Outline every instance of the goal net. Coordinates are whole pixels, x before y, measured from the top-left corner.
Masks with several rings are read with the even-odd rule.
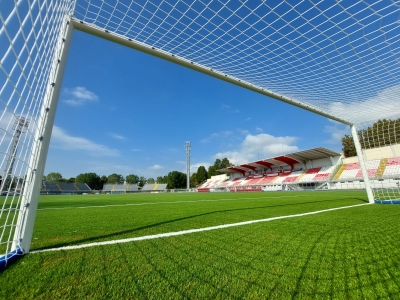
[[[74,28],[168,60],[346,124],[352,127],[354,144],[363,181],[371,203],[375,200],[393,200],[398,198],[398,183],[396,189],[399,134],[398,128],[400,85],[399,51],[400,47],[400,5],[395,1],[384,0],[332,1],[246,1],[76,0],[1,1],[0,12],[0,94],[1,166],[0,256],[14,251],[29,252],[30,243],[46,157],[70,38]],[[373,177],[369,161],[381,159]],[[8,256],[2,256],[0,261],[7,262]],[[383,144],[389,134],[391,139]]]
[[[368,122],[358,125],[358,134],[362,150],[362,154],[365,164],[366,173],[370,181],[374,196],[375,203],[395,203],[400,204],[400,118],[396,119],[383,119],[372,122]]]
[[[31,236],[38,198],[42,181],[45,160],[57,101],[53,99],[60,87],[59,72],[61,53],[66,26],[66,17],[71,14],[73,7],[73,1],[2,1],[0,7],[0,155],[0,174],[1,178],[0,191],[0,269],[6,265],[15,256],[29,250],[29,246],[21,247],[23,240],[29,245]],[[32,221],[27,222],[29,214]],[[26,231],[26,226],[31,227]]]

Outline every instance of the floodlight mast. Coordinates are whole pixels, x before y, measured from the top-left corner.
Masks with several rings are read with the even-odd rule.
[[[17,152],[18,150],[18,146],[20,139],[22,133],[26,132],[29,126],[29,120],[22,116],[17,116],[15,122],[13,126],[14,132],[12,140],[12,145],[9,157],[8,158],[5,170],[5,174],[3,178],[1,189],[1,191],[6,190],[4,189],[9,189],[9,185],[10,185],[12,180],[11,177],[13,170]]]
[[[190,186],[190,157],[191,145],[190,141],[187,141],[186,143],[185,141],[186,158],[186,165],[187,183],[187,189],[189,192]]]

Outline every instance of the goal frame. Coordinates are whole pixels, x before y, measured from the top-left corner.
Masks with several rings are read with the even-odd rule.
[[[52,76],[50,76],[39,118],[38,126],[39,130],[36,131],[28,166],[28,172],[26,182],[26,189],[23,190],[21,197],[22,199],[12,246],[11,250],[14,251],[21,249],[23,253],[29,253],[30,247],[39,199],[42,181],[55,117],[65,69],[73,32],[73,26],[68,16],[64,16],[63,27],[59,34],[57,46],[53,60],[51,70]]]
[[[12,253],[29,253],[32,237],[44,171],[56,112],[69,50],[74,30],[78,30],[163,59],[202,73],[275,99],[306,110],[349,126],[356,150],[369,203],[375,203],[374,195],[362,149],[357,131],[357,125],[339,117],[328,113],[318,108],[287,96],[281,95],[275,92],[236,77],[208,67],[198,63],[154,47],[100,27],[94,24],[84,22],[69,14],[63,16],[62,27],[58,34],[57,44],[54,51],[50,70],[50,74],[38,117],[37,128],[33,134],[34,136],[28,161],[25,183],[25,187],[21,192],[19,210],[11,249]],[[70,1],[74,6],[76,1]],[[50,67],[50,62],[45,65]]]
[[[201,65],[153,48],[141,43],[125,38],[113,33],[101,29],[96,26],[87,24],[73,18],[66,16],[63,23],[64,27],[60,34],[58,47],[54,58],[52,67],[54,75],[50,80],[45,97],[47,100],[42,108],[40,125],[41,131],[37,132],[32,154],[29,165],[29,169],[32,170],[28,181],[34,183],[29,185],[31,188],[25,190],[22,196],[21,206],[17,224],[17,229],[14,238],[13,251],[20,247],[24,253],[30,252],[30,247],[40,192],[41,182],[43,175],[56,111],[61,88],[61,84],[64,72],[67,62],[67,58],[74,29],[76,29],[105,39],[158,57],[206,74],[231,83],[301,108],[342,123],[351,126],[352,135],[355,143],[357,154],[361,167],[368,197],[369,203],[374,203],[374,198],[366,169],[364,163],[362,152],[355,125],[300,103],[290,98],[279,95],[236,78],[207,68]]]

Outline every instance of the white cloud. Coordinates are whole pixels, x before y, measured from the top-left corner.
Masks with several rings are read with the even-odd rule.
[[[284,154],[295,152],[300,149],[294,144],[298,139],[297,137],[288,136],[282,137],[275,137],[269,134],[261,133],[262,134],[254,135],[248,134],[242,143],[239,150],[233,151],[229,151],[217,153],[214,157],[221,159],[227,157],[231,163],[236,165],[259,159],[262,159]]]
[[[336,144],[336,143],[340,143],[343,137],[347,134],[347,135],[351,134],[349,126],[335,121],[333,120],[328,119],[328,121],[332,124],[330,125],[326,125],[324,128],[324,132],[329,133],[331,136],[330,140],[327,141],[327,143]]]
[[[7,110],[4,110],[0,116],[0,128],[5,131],[7,131],[9,135],[13,135],[14,131],[13,127],[16,122],[18,118],[25,118],[25,122],[28,122],[28,130],[26,130],[26,127],[24,132],[33,130],[36,123],[32,121],[34,118],[30,116],[25,113],[14,113]]]
[[[258,132],[262,132],[264,130],[262,128],[258,127],[256,127],[256,131]]]
[[[70,90],[70,92],[77,98],[82,99],[93,100],[97,100],[98,98],[98,96],[94,93],[88,90],[84,87],[76,87]]]
[[[77,87],[69,89],[64,89],[63,92],[64,96],[69,99],[64,100],[62,101],[70,105],[75,106],[80,106],[92,101],[97,101],[99,97],[93,92],[92,92],[88,90],[84,87]]]
[[[14,124],[14,115],[10,112],[6,110],[4,110],[1,115],[0,122],[0,128],[5,129],[8,127],[12,127],[12,124]]]
[[[79,151],[83,151],[92,156],[118,156],[119,154],[118,150],[109,148],[107,146],[95,143],[85,138],[72,136],[68,134],[62,129],[60,127],[54,126],[53,128],[51,140],[53,146],[64,150]]]
[[[1,142],[0,145],[0,152],[4,154],[7,150],[10,151],[8,148],[13,135],[14,134],[13,125],[15,121],[14,115],[10,112],[6,110],[5,112],[4,110],[0,118],[0,128],[2,129],[0,135]]]
[[[242,135],[246,135],[250,132],[247,130],[239,129],[239,131]]]
[[[79,100],[69,99],[67,100],[63,100],[63,102],[68,104],[69,105],[74,106],[78,106],[83,105],[84,102]]]
[[[241,122],[246,122],[252,119],[250,118],[252,117],[249,117],[245,119]]]
[[[399,105],[400,85],[396,85],[380,92],[375,96],[368,99],[362,102],[350,102],[352,103],[335,102],[329,104],[328,112],[332,115],[340,117],[355,124],[361,122],[375,120],[385,118],[394,118],[400,116],[399,109],[398,110]]]
[[[135,148],[134,148],[132,149],[131,150],[131,151],[135,152],[139,152],[143,150]]]
[[[108,134],[113,138],[120,140],[124,140],[127,139],[123,136],[118,134],[112,133]]]
[[[230,131],[219,131],[221,132],[213,133],[209,136],[208,137],[201,140],[200,141],[201,143],[205,143],[209,142],[214,139],[219,138],[219,139],[224,138],[226,138],[230,136],[234,132]]]
[[[148,168],[154,170],[159,170],[165,168],[163,166],[156,164]]]

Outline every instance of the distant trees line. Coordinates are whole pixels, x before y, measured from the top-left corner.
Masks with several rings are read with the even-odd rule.
[[[78,175],[74,178],[72,177],[68,179],[64,178],[60,173],[56,172],[52,172],[45,176],[44,175],[43,181],[58,183],[60,182],[81,183],[86,183],[91,189],[98,190],[102,189],[104,184],[122,184],[126,181],[127,184],[136,184],[140,187],[143,187],[146,183],[151,184],[157,183],[156,182],[155,178],[147,178],[133,174],[127,175],[126,178],[123,175],[114,173],[107,176],[100,176],[95,173],[83,173]],[[181,173],[181,172],[175,171],[163,177],[158,177],[158,183],[164,183],[164,178],[166,178],[167,183],[171,183],[169,188],[185,188],[187,183],[183,186],[180,182],[175,179],[176,175],[175,172]],[[182,173],[185,178],[185,183],[186,181],[186,174]]]
[[[102,189],[104,184],[122,184],[126,181],[127,184],[136,184],[140,187],[142,187],[146,184],[152,184],[156,183],[161,184],[167,184],[167,189],[182,189],[186,188],[186,182],[187,174],[177,171],[172,171],[166,175],[157,177],[156,179],[152,178],[146,178],[143,176],[138,176],[134,174],[127,175],[125,179],[123,175],[114,173],[108,176],[100,176],[95,173],[83,173],[78,175],[74,178],[72,177],[68,179],[64,178],[59,172],[52,172],[43,178],[44,181],[57,183],[61,182],[80,183],[86,183],[91,189],[98,190]],[[197,172],[192,174],[190,180],[190,186],[195,187],[212,176],[220,174],[216,170],[231,166],[230,162],[226,157],[223,160],[217,159],[213,165],[209,167],[207,172],[204,166],[200,166]]]
[[[217,175],[221,175],[222,174],[216,171],[222,169],[227,168],[233,166],[233,164],[226,158],[221,159],[216,159],[213,165],[209,166],[207,171],[204,166],[200,166],[196,172],[192,174],[191,173],[190,181],[190,185],[191,187],[195,187],[202,183],[213,176]]]

